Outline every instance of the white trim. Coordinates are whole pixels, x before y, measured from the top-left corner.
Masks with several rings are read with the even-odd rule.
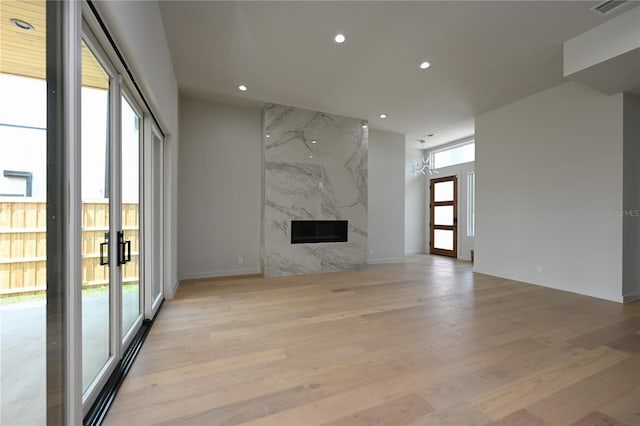
[[[63,80],[64,135],[66,140],[65,151],[66,174],[64,179],[69,192],[67,202],[68,220],[66,253],[62,254],[66,263],[67,279],[65,285],[66,305],[65,333],[67,338],[65,350],[66,354],[65,376],[66,386],[64,398],[65,413],[64,420],[67,424],[81,424],[83,411],[82,402],[83,391],[82,386],[82,308],[81,286],[82,266],[79,255],[82,245],[80,228],[82,216],[81,207],[81,120],[79,120],[81,105],[81,57],[82,13],[81,2],[63,2],[63,52],[65,64]]]
[[[401,257],[397,258],[390,258],[372,259],[368,259],[367,262],[369,264],[375,264],[396,263],[402,263],[406,262],[406,258],[404,257]]]
[[[623,296],[623,303],[630,303],[640,299],[640,292],[638,292],[629,294]]]
[[[186,273],[180,275],[180,281],[185,280],[191,279],[210,278],[215,278],[220,277],[241,275],[256,274],[260,274],[260,267],[255,268],[241,269],[237,269],[221,271],[198,272],[194,273]]]
[[[425,251],[407,251],[409,252],[405,252],[405,256],[412,255],[418,255],[429,254]]]

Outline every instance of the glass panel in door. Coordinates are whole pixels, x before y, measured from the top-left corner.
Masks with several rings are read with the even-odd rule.
[[[163,263],[163,242],[162,238],[163,234],[163,180],[162,176],[163,164],[163,140],[153,131],[153,210],[152,214],[153,228],[153,245],[154,252],[153,257],[152,308],[154,313],[162,299],[162,283],[163,277],[162,273]]]
[[[436,202],[453,201],[454,197],[454,185],[453,181],[444,181],[440,182],[433,182],[433,201]]]
[[[111,191],[110,187],[109,88],[110,82],[109,75],[83,40],[82,47],[81,131],[81,198],[82,220],[82,354],[83,368],[82,377],[83,393],[99,377],[100,373],[112,355],[110,335],[111,313],[110,261],[109,244]]]
[[[0,1],[0,118],[0,425],[45,424],[47,417],[47,306],[46,302],[47,294],[47,156],[46,1]],[[50,398],[51,406],[56,402],[55,398]]]
[[[434,225],[454,225],[454,209],[452,205],[447,205],[445,206],[434,206]]]
[[[453,250],[454,242],[454,232],[451,230],[434,229],[434,237],[433,246],[435,249],[448,250]]]
[[[121,249],[122,269],[122,337],[126,336],[141,314],[140,258],[140,188],[140,158],[141,118],[123,95],[121,110],[121,124],[122,128],[121,139],[122,211],[122,226],[123,232]]]

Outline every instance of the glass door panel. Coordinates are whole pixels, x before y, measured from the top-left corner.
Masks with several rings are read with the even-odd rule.
[[[433,247],[437,249],[446,250],[453,250],[454,243],[453,232],[454,231],[448,230],[435,229],[434,232],[434,238]]]
[[[52,293],[57,283],[47,289],[47,210],[47,146],[47,87],[46,74],[47,22],[45,1],[0,1],[0,112],[0,425],[45,424],[47,417],[47,371],[53,363],[51,359],[47,368],[47,315],[55,311],[55,307],[47,306],[47,291]],[[54,330],[60,325],[51,321],[48,325]],[[21,28],[11,20],[15,20],[27,28]],[[55,398],[50,398],[51,406],[56,403]]]
[[[82,45],[81,133],[81,172],[82,244],[82,357],[83,363],[82,380],[84,393],[96,379],[112,355],[110,335],[111,331],[111,288],[109,243],[111,198],[110,183],[110,161],[109,112],[110,108],[109,95],[110,77],[84,41]]]
[[[454,188],[453,181],[443,181],[439,182],[433,182],[433,202],[453,201],[454,197]]]
[[[140,236],[140,163],[141,119],[126,98],[122,96],[121,123],[122,128],[121,139],[122,230],[123,229],[121,250],[122,276],[122,337],[126,336],[129,331],[141,314],[141,296],[140,273],[141,269],[140,254],[141,243]]]
[[[454,210],[453,206],[434,206],[434,225],[454,225]]]
[[[153,139],[152,150],[153,148],[153,174],[152,178],[153,194],[153,209],[152,213],[153,231],[153,236],[154,240],[152,245],[154,252],[152,262],[153,277],[152,278],[152,312],[154,314],[162,299],[162,286],[163,276],[162,272],[163,264],[163,213],[163,180],[162,176],[163,164],[163,140],[155,131],[152,131]]]

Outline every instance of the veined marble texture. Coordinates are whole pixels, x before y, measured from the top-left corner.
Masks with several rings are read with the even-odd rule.
[[[265,276],[278,276],[355,269],[365,267],[367,258],[367,186],[368,130],[362,127],[363,121],[356,119],[280,105],[267,105],[263,111],[264,185],[263,230],[263,264]],[[291,220],[348,220],[348,243],[291,244]]]

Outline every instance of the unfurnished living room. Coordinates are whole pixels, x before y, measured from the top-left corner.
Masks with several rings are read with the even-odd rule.
[[[1,425],[417,425],[640,425],[640,1],[86,1],[0,0],[0,335]]]

